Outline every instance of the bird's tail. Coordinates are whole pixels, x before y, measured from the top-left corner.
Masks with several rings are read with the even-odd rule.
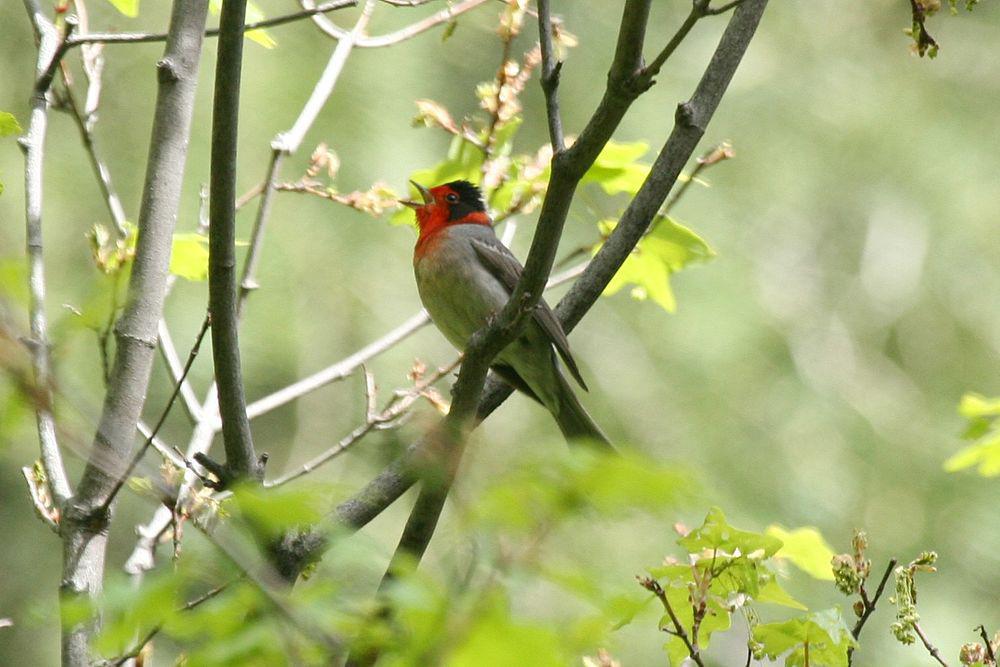
[[[585,443],[606,451],[616,451],[609,439],[581,404],[563,374],[556,368],[556,374],[558,381],[558,404],[552,413],[560,429],[567,441]]]

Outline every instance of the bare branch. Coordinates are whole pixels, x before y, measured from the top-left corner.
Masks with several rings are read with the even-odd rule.
[[[19,140],[25,159],[25,198],[26,250],[28,262],[29,314],[31,339],[28,343],[32,363],[37,396],[35,410],[42,463],[55,505],[62,506],[72,493],[59,448],[52,406],[52,374],[45,303],[45,275],[42,228],[44,144],[47,130],[48,116],[47,88],[41,89],[36,85],[32,95],[29,122],[26,133]],[[56,29],[44,15],[35,0],[25,0],[25,5],[39,39],[36,73],[40,77],[55,59],[60,39]]]
[[[680,621],[670,603],[662,586],[654,579],[647,577],[641,577],[637,579],[641,585],[655,595],[660,601],[670,619],[674,629],[670,632],[682,640],[688,650],[689,655],[694,662],[701,667],[704,667],[704,663],[701,658],[697,645],[690,639],[683,625]]]
[[[863,608],[862,614],[858,619],[852,630],[852,635],[857,641],[864,626],[875,609],[876,605],[883,593],[887,582],[897,564],[897,559],[893,558],[889,562],[883,575],[878,584],[874,597],[869,599],[863,583],[860,586]],[[849,666],[851,664],[855,647],[851,646],[848,650],[847,654]]]
[[[335,0],[330,2],[325,2],[304,10],[243,25],[241,31],[245,32],[277,26],[356,5],[358,0]],[[78,45],[92,43],[124,44],[133,43],[143,43],[164,41],[168,38],[166,33],[89,33],[75,36],[68,40],[67,49]],[[221,29],[209,29],[203,34],[207,37],[218,37]]]
[[[447,7],[426,18],[398,30],[383,35],[373,36],[358,35],[355,41],[355,46],[362,48],[380,48],[390,46],[412,38],[438,25],[450,21],[469,10],[485,3],[489,0],[464,0]],[[341,40],[348,36],[348,32],[337,26],[323,16],[315,16],[314,21],[321,30],[335,40]],[[300,4],[307,9],[313,7],[313,0],[300,0]]]
[[[120,490],[152,444],[162,426],[165,422],[193,364],[199,351],[201,344],[210,325],[210,318],[206,316],[193,344],[187,361],[162,412],[160,417],[143,444],[136,452],[126,468],[116,481],[111,490],[107,495],[101,509],[103,513],[107,512],[116,495]]]
[[[105,499],[115,486],[118,476],[105,463],[110,460],[126,462],[143,405],[155,353],[157,325],[162,314],[172,235],[179,205],[208,0],[177,0],[174,4],[164,57],[157,64],[158,90],[143,197],[138,220],[140,233],[131,273],[127,303],[115,330],[118,340],[117,353],[92,452],[75,497],[66,506],[62,522],[64,561],[62,592],[66,599],[81,595],[92,596],[100,592],[109,515],[102,511]],[[68,619],[63,632],[63,664],[84,665],[90,662],[90,640],[96,624]]]
[[[268,488],[282,485],[312,472],[342,453],[372,431],[397,427],[413,404],[433,385],[455,369],[462,357],[458,357],[449,364],[439,369],[429,377],[417,381],[414,387],[407,390],[398,390],[382,411],[377,411],[375,404],[374,378],[366,371],[366,420],[333,446],[305,463],[301,467],[274,480],[266,482],[264,486]]]
[[[78,128],[83,146],[86,151],[108,209],[116,231],[119,237],[124,237],[127,233],[125,212],[113,185],[110,172],[105,164],[101,159],[95,144],[95,139],[91,128],[77,104],[71,83],[64,70],[65,94],[63,98],[66,103],[66,107]]]
[[[240,86],[242,69],[243,40],[241,27],[245,22],[246,0],[223,0],[221,11],[213,113],[210,192],[209,273],[209,309],[212,320],[212,348],[225,452],[227,473],[236,479],[262,479],[262,466],[256,455],[246,409],[241,367],[238,331],[235,234],[236,166]]]
[[[256,401],[250,404],[247,409],[248,415],[253,418],[271,411],[323,386],[343,379],[354,373],[361,365],[391,348],[429,323],[429,318],[425,311],[421,310],[384,336],[345,358],[320,371]]]
[[[181,362],[168,327],[165,320],[161,319],[158,326],[159,349],[173,381],[180,389],[180,394],[185,410],[194,423],[200,420],[201,408],[193,389],[187,377],[190,365],[185,366]],[[189,361],[193,360],[189,355]],[[200,343],[200,336],[197,341]]]
[[[278,134],[272,142],[273,149],[266,178],[258,193],[261,197],[241,278],[237,309],[237,316],[241,314],[250,293],[257,285],[255,273],[263,246],[264,233],[270,211],[271,195],[285,154],[295,150],[330,95],[351,49],[338,44],[320,80],[315,87],[292,129]],[[169,508],[160,506],[148,523],[136,529],[140,537],[125,565],[126,571],[137,576],[154,566],[154,552],[158,538],[169,528],[173,515]],[[202,402],[200,412],[201,418],[194,428],[185,451],[186,459],[191,460],[207,453],[217,431],[221,428],[217,395],[217,385],[213,382],[209,387]],[[178,493],[178,503],[182,502],[198,478],[194,471],[188,467]],[[361,29],[367,23],[373,1],[369,1],[358,22]],[[301,133],[291,145],[284,138],[294,132]],[[248,414],[252,417],[255,409],[254,404],[248,406]]]
[[[931,643],[918,623],[913,623],[913,629],[932,658],[943,667],[948,667],[948,663],[942,657],[939,649]]]
[[[550,12],[549,0],[538,0],[538,17],[542,62],[540,78],[546,101],[547,117],[550,139],[553,149],[560,152],[565,149],[562,125],[557,93],[562,62],[555,59],[552,35],[552,22]]]

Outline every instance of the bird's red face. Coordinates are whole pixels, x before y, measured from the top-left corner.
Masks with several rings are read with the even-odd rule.
[[[460,224],[475,224],[490,225],[490,220],[485,208],[481,194],[477,187],[466,181],[455,181],[428,189],[421,185],[411,181],[421,195],[423,202],[400,200],[400,203],[414,209],[420,232],[417,247],[418,254],[425,248],[429,239],[442,230],[450,226]]]

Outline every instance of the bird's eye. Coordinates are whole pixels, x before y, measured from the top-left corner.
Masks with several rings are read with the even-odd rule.
[[[456,203],[459,201],[459,197],[455,194],[453,193],[449,193],[451,194],[446,195],[446,200],[450,203]]]

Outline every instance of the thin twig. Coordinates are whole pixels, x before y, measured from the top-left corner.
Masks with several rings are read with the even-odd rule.
[[[384,48],[408,40],[436,26],[454,19],[458,16],[480,5],[484,4],[489,0],[465,0],[447,7],[428,17],[400,29],[386,34],[374,36],[359,36],[354,45],[361,48]],[[333,39],[338,40],[344,39],[349,33],[322,16],[315,16],[314,21],[321,30]],[[312,0],[299,0],[302,6],[308,8],[312,6]]]
[[[993,648],[993,644],[988,635],[985,625],[981,624],[976,629],[979,633],[983,641],[987,657],[990,663],[992,663],[995,667],[997,664],[997,659]]]
[[[138,657],[145,647],[162,629],[162,624],[157,624],[129,650],[116,658],[106,661],[103,664],[113,667],[120,667],[132,659]],[[175,610],[178,613],[188,611],[212,599],[224,591],[233,582],[227,582],[211,589],[199,596],[194,598]]]
[[[640,584],[655,595],[660,601],[669,616],[674,628],[671,633],[680,638],[687,648],[691,659],[701,667],[705,666],[696,647],[689,637],[683,625],[677,616],[670,603],[662,586],[654,579],[647,577],[639,577],[638,579]]]
[[[345,358],[319,371],[256,401],[248,405],[247,412],[251,419],[267,413],[328,384],[347,378],[363,364],[393,347],[429,323],[429,318],[425,311],[421,310],[388,333]]]
[[[118,478],[107,495],[101,507],[102,514],[107,511],[115,497],[143,457],[166,420],[189,372],[197,356],[201,344],[210,325],[210,318],[206,316],[197,335],[188,357],[187,361],[160,417],[143,444],[136,452],[126,468]]]
[[[241,32],[245,32],[277,26],[356,5],[358,0],[335,0],[330,2],[325,2],[308,9],[243,25]],[[79,45],[93,43],[120,44],[143,43],[166,41],[167,33],[90,33],[74,36],[68,40],[67,49]],[[220,29],[214,28],[205,31],[204,37],[219,37]]]
[[[28,346],[33,368],[36,398],[34,405],[42,464],[55,506],[61,506],[71,497],[72,492],[59,449],[52,403],[53,399],[52,385],[54,380],[51,364],[47,317],[45,311],[45,273],[42,228],[44,148],[48,119],[48,89],[36,86],[32,94],[29,121],[26,132],[19,140],[25,159],[25,205],[26,249],[28,268],[30,339]],[[25,0],[25,5],[36,33],[39,37],[36,73],[40,78],[54,60],[60,40],[57,30],[42,12],[36,0]]]
[[[172,379],[174,383],[180,387],[180,395],[186,412],[194,423],[199,422],[201,407],[188,378],[185,367],[181,362],[175,345],[165,320],[161,319],[158,326],[159,349]]]
[[[552,24],[550,11],[549,0],[538,0],[538,19],[542,60],[540,80],[546,100],[547,119],[549,131],[550,141],[555,151],[563,151],[565,147],[557,93],[562,62],[555,59],[552,35]]]
[[[928,653],[943,667],[948,667],[948,663],[943,659],[938,648],[931,644],[919,624],[920,623],[914,623],[912,627],[917,635],[921,640]]]
[[[374,405],[375,395],[372,376],[366,370],[366,418],[364,423],[360,425],[336,444],[310,460],[294,471],[265,483],[265,488],[278,487],[312,472],[335,457],[341,454],[373,430],[383,430],[397,426],[415,401],[421,397],[425,391],[450,373],[458,366],[461,357],[459,357],[426,378],[417,381],[414,387],[396,392],[381,412],[377,411]]]
[[[107,166],[100,156],[96,146],[93,132],[86,119],[79,109],[71,83],[64,70],[65,105],[80,133],[81,141],[88,156],[93,170],[116,231],[119,238],[124,238],[127,233],[126,222],[127,218],[120,200],[113,185],[110,172]]]
[[[860,592],[864,608],[862,614],[858,619],[852,630],[852,636],[857,640],[861,632],[868,619],[874,611],[877,603],[881,596],[885,588],[887,582],[897,564],[897,559],[893,558],[889,562],[883,575],[879,582],[874,596],[869,600],[868,596],[863,583],[860,588]],[[853,647],[848,650],[848,662],[850,662],[854,649]]]

